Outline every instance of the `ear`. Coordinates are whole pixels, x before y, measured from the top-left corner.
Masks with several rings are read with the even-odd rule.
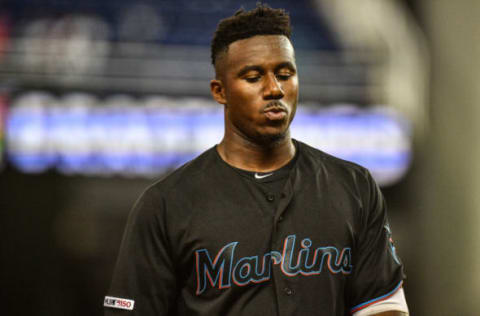
[[[226,101],[224,87],[222,81],[217,79],[213,79],[210,83],[211,94],[215,100],[216,101],[221,104],[226,105]]]

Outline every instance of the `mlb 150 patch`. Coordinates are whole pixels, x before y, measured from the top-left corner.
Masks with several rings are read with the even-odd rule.
[[[106,296],[104,302],[104,306],[107,307],[122,309],[127,310],[133,310],[134,306],[134,301],[132,300],[114,297]]]

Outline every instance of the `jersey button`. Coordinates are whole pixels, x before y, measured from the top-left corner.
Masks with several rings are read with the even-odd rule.
[[[269,202],[273,202],[275,198],[273,194],[269,194],[267,195],[267,199]]]
[[[293,289],[286,287],[284,290],[285,294],[288,296],[294,295],[295,293]]]
[[[283,221],[283,216],[279,216],[278,221],[279,222]]]

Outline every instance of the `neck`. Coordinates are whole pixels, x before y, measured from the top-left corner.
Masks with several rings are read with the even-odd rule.
[[[255,143],[251,141],[242,138],[236,139],[229,137],[225,137],[217,147],[217,150],[223,160],[232,166],[244,170],[260,172],[268,172],[276,170],[287,164],[295,155],[295,147],[290,137],[288,132],[283,139],[268,145]]]

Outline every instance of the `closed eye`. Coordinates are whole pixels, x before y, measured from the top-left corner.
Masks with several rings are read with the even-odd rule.
[[[284,81],[286,81],[293,75],[289,74],[277,74],[276,76],[279,80]]]
[[[245,80],[250,83],[254,83],[259,81],[260,79],[260,77],[258,76],[254,77],[246,77]]]

